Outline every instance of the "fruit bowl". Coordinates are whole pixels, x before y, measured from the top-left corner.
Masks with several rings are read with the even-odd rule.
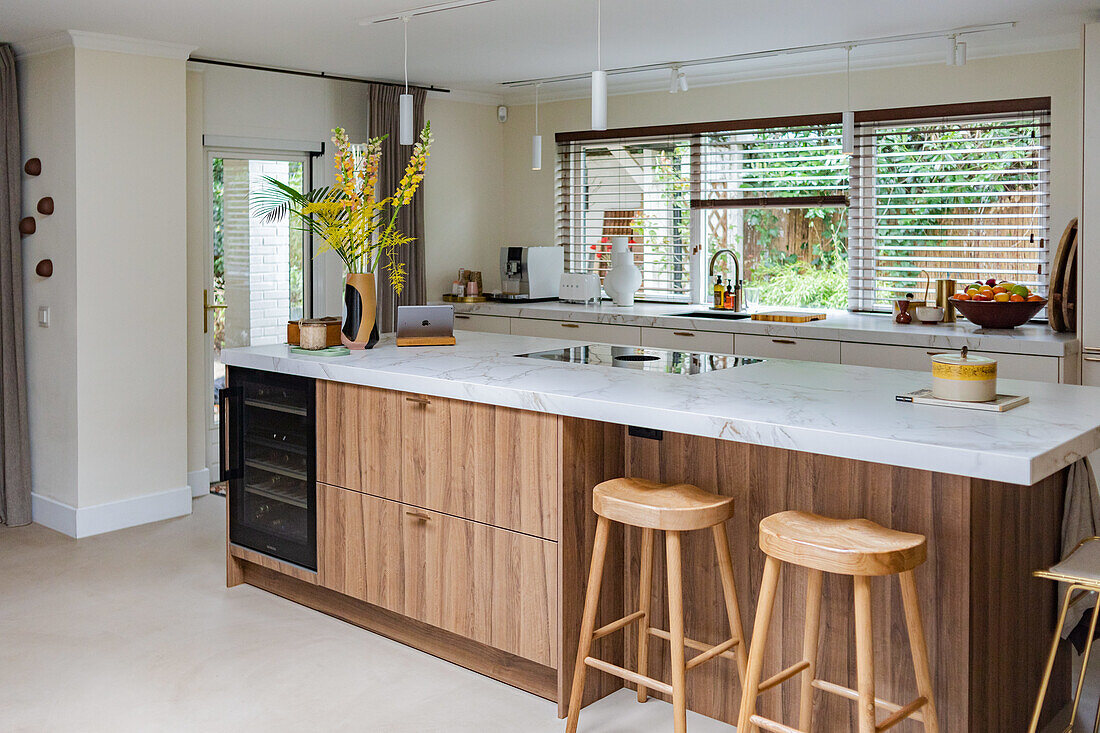
[[[1011,302],[960,300],[953,297],[949,300],[959,312],[969,321],[982,328],[990,328],[1001,329],[1014,328],[1025,323],[1038,313],[1047,303],[1046,299],[1033,301]]]

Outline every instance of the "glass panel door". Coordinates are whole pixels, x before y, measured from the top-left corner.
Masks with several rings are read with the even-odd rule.
[[[209,277],[204,313],[210,378],[208,400],[208,464],[214,476],[218,469],[218,428],[220,421],[217,391],[225,385],[225,368],[219,359],[222,348],[285,343],[287,321],[309,316],[310,261],[307,235],[287,220],[267,224],[250,213],[250,196],[267,185],[265,176],[290,184],[302,192],[309,187],[309,158],[302,156],[207,151],[210,196]]]

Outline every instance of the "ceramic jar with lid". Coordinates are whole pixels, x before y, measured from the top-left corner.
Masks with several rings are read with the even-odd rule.
[[[940,399],[973,402],[983,402],[995,399],[997,391],[997,360],[987,357],[968,354],[968,350],[965,346],[960,353],[943,353],[932,356],[933,368],[933,396]]]

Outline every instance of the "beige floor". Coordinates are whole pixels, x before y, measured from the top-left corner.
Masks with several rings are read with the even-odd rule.
[[[215,496],[196,499],[192,516],[76,541],[35,525],[0,529],[0,731],[385,731],[394,733],[560,731],[565,727],[551,703],[248,586],[224,588],[224,500]],[[584,710],[581,733],[671,730],[671,706],[655,701],[639,706],[625,690]],[[733,728],[692,714],[691,733],[730,732]]]

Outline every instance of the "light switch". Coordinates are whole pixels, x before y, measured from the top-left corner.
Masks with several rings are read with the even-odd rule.
[[[50,308],[47,306],[40,306],[38,310],[38,325],[41,327],[49,327],[50,323]]]

